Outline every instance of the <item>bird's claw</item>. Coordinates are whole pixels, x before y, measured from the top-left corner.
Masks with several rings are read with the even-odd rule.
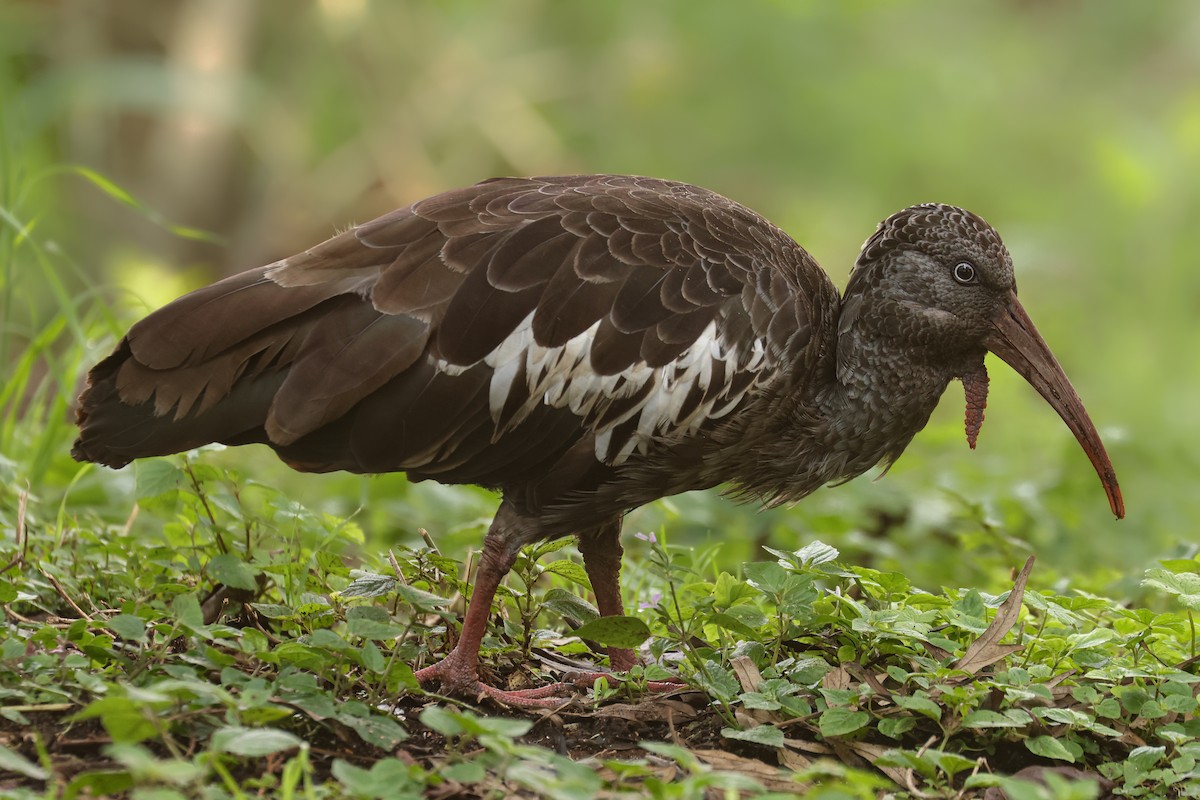
[[[626,682],[626,676],[617,673],[588,671],[569,673],[563,681],[526,689],[504,690],[481,682],[475,669],[459,662],[452,654],[442,661],[417,671],[414,675],[420,684],[440,683],[444,691],[462,697],[482,698],[487,697],[507,706],[519,708],[558,708],[577,699],[579,690],[591,689],[597,680],[606,679],[610,684]],[[670,677],[666,679],[646,681],[645,690],[652,693],[674,691],[687,685],[679,678]]]
[[[417,671],[414,675],[420,684],[439,683],[444,691],[460,697],[482,698],[486,696],[504,705],[521,708],[557,708],[573,700],[573,683],[556,683],[522,690],[504,690],[481,682],[473,665],[464,664],[452,654],[441,661]]]

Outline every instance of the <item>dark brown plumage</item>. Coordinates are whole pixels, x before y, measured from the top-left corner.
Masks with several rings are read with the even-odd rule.
[[[666,495],[730,482],[737,493],[772,503],[796,500],[825,484],[895,460],[926,421],[951,379],[960,378],[967,390],[967,433],[973,448],[986,400],[985,350],[992,350],[1026,377],[1066,420],[1096,467],[1117,517],[1124,514],[1115,475],[1083,406],[1016,299],[1011,260],[997,233],[976,215],[947,205],[914,206],[888,218],[864,246],[843,298],[805,250],[758,214],[710,191],[664,180],[603,175],[495,180],[428,198],[347,231],[302,254],[227,279],[181,298],[134,325],[114,353],[94,368],[80,403],[76,458],[119,467],[138,457],[176,452],[211,442],[268,444],[290,465],[303,471],[406,472],[415,480],[481,484],[502,491],[459,644],[446,660],[417,674],[461,692],[483,691],[508,702],[536,703],[541,693],[509,694],[478,683],[475,662],[493,592],[522,545],[538,539],[577,534],[602,614],[619,614],[620,519],[629,509]],[[614,651],[614,669],[632,666],[632,652]]]

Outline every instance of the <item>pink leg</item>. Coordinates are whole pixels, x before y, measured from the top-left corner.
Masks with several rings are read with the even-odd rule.
[[[527,690],[507,691],[481,683],[478,676],[478,658],[482,639],[486,633],[493,599],[497,588],[514,563],[518,549],[510,540],[522,519],[503,503],[487,535],[459,640],[454,649],[441,661],[416,672],[415,676],[421,684],[437,680],[445,691],[464,696],[488,696],[508,705],[530,707],[556,707],[566,701],[560,696],[566,685],[556,684]]]
[[[620,587],[620,572],[623,550],[619,540],[620,519],[590,534],[579,537],[579,547],[596,600],[597,608],[601,616],[624,616],[624,610]],[[611,669],[618,674],[627,672],[639,663],[639,658],[633,650],[622,648],[607,647]],[[590,686],[600,677],[612,678],[602,673],[583,673],[575,677],[576,684]],[[678,688],[678,681],[651,681],[647,688],[653,691],[665,691]]]
[[[620,570],[623,551],[619,538],[620,524],[619,520],[590,534],[580,536],[578,545],[596,600],[598,610],[601,616],[624,616],[624,611],[620,588]],[[607,647],[612,671],[625,673],[639,662],[633,650]]]

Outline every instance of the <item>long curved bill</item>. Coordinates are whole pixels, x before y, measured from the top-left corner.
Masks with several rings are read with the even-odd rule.
[[[1017,298],[1012,291],[1007,305],[993,321],[994,330],[985,337],[984,345],[1018,372],[1044,397],[1068,426],[1089,458],[1107,494],[1111,510],[1118,519],[1124,518],[1124,505],[1115,472],[1101,440],[1081,401],[1064,372]]]

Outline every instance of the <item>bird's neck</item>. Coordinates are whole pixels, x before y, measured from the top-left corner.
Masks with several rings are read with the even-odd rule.
[[[919,344],[892,336],[876,315],[864,315],[844,326],[815,374],[794,384],[805,387],[796,393],[782,384],[767,401],[776,407],[774,413],[762,414],[759,430],[747,431],[746,440],[753,442],[738,459],[742,463],[735,485],[746,494],[777,502],[792,502],[827,484],[852,478],[881,463],[887,465],[897,459],[916,433],[923,428],[958,367]]]

